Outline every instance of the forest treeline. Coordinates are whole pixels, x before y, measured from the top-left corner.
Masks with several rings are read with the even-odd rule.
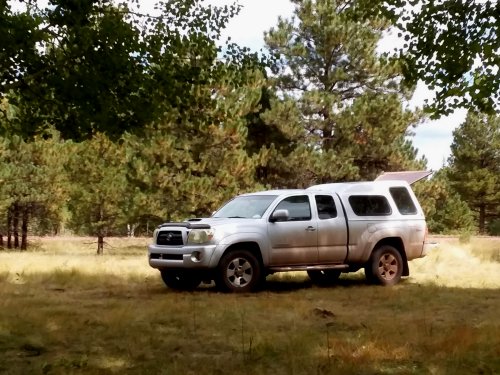
[[[365,1],[336,0],[297,1],[293,19],[281,19],[264,35],[266,50],[256,54],[220,37],[228,21],[240,11],[238,5],[215,7],[196,0],[166,0],[157,4],[154,15],[142,14],[139,2],[120,3],[104,0],[54,0],[47,8],[39,8],[35,2],[17,4],[3,0],[0,4],[0,33],[2,37],[0,60],[0,247],[26,249],[28,235],[71,233],[97,236],[100,254],[106,235],[147,235],[158,223],[208,215],[226,200],[238,193],[268,188],[293,188],[328,182],[371,180],[384,171],[426,169],[426,159],[419,159],[411,141],[413,129],[426,117],[422,110],[410,110],[407,103],[414,89],[403,81],[404,65],[400,58],[377,54],[377,45],[392,20],[382,12],[359,12]],[[500,230],[500,152],[499,117],[470,112],[464,124],[457,128],[448,165],[415,187],[426,213],[431,233],[476,232],[498,234]]]

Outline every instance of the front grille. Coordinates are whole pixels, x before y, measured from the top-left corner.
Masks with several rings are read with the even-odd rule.
[[[160,245],[165,245],[174,246],[183,245],[182,232],[180,231],[161,231],[158,235],[157,240],[157,244]]]

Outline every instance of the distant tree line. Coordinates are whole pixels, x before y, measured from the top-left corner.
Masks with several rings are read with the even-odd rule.
[[[0,247],[26,249],[28,234],[56,234],[63,230],[95,236],[102,254],[105,236],[142,234],[162,222],[207,215],[234,194],[266,188],[301,187],[324,182],[372,179],[382,172],[426,168],[426,159],[419,159],[411,141],[412,130],[423,118],[422,112],[407,110],[404,104],[413,91],[403,84],[401,61],[376,54],[376,45],[391,23],[382,13],[360,18],[353,1],[341,0],[294,1],[296,9],[292,20],[280,19],[277,25],[265,34],[266,54],[258,55],[231,42],[219,43],[221,31],[239,9],[237,5],[222,7],[204,6],[200,0],[170,0],[159,3],[155,15],[143,15],[135,2],[117,4],[106,0],[55,0],[44,10],[31,1],[20,10],[13,10],[11,2],[0,1],[0,162]],[[498,119],[494,117],[471,114],[456,132],[449,166],[416,187],[428,217],[430,230],[443,233],[492,229],[500,216]]]

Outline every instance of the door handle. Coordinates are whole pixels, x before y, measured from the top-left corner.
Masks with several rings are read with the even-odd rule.
[[[308,231],[312,231],[310,232],[315,231],[316,231],[316,228],[312,226],[309,226],[304,230]]]

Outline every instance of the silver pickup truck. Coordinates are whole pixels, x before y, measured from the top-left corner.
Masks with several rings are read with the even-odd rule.
[[[179,289],[194,289],[203,281],[209,282],[214,281],[221,290],[234,292],[247,292],[255,290],[268,275],[276,272],[297,271],[306,271],[313,282],[324,283],[335,281],[342,272],[355,272],[363,267],[368,281],[384,285],[394,285],[404,276],[409,276],[408,261],[425,256],[430,246],[426,244],[427,229],[423,212],[407,181],[372,181],[368,182],[326,184],[313,186],[304,190],[273,190],[240,195],[225,204],[209,218],[191,220],[179,223],[165,223],[155,230],[152,244],[148,248],[150,266],[159,269],[163,280],[168,287]]]

